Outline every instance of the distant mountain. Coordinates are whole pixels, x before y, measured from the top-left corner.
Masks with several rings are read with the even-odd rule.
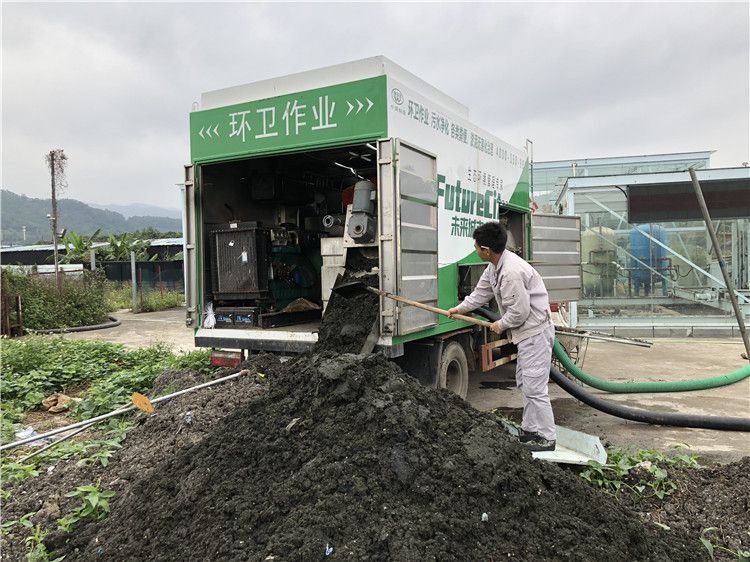
[[[121,214],[126,218],[138,216],[151,216],[175,218],[181,220],[182,216],[182,210],[175,208],[168,208],[145,204],[135,203],[122,205],[114,204],[108,204],[88,203],[88,205],[95,208],[113,211]]]
[[[164,216],[132,216],[128,218],[117,212],[95,208],[84,203],[73,199],[62,199],[58,201],[59,227],[82,234],[91,234],[100,228],[103,234],[131,232],[149,227],[162,231],[182,231],[181,220]],[[51,212],[51,199],[38,199],[16,194],[7,190],[0,190],[0,220],[1,228],[0,239],[3,244],[23,244],[22,226],[26,226],[26,244],[33,244],[41,240],[51,240],[52,234],[47,214]]]

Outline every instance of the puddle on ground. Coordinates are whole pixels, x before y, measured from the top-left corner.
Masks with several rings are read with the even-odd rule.
[[[481,390],[488,389],[501,389],[505,390],[508,389],[515,388],[515,382],[511,381],[481,381],[479,387]]]

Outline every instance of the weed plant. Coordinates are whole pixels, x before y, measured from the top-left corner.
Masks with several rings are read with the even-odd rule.
[[[66,532],[72,531],[79,521],[87,519],[100,520],[109,515],[110,509],[108,499],[115,495],[115,491],[100,491],[98,482],[94,484],[79,486],[76,489],[65,494],[66,497],[76,497],[80,499],[81,503],[73,512],[58,520],[59,527]]]
[[[676,490],[677,486],[669,477],[668,468],[680,467],[691,468],[700,468],[695,455],[679,454],[668,456],[656,449],[645,449],[633,453],[629,453],[619,448],[613,447],[608,450],[608,461],[605,465],[594,461],[590,461],[587,468],[582,471],[580,476],[592,485],[612,494],[616,494],[623,490],[628,490],[641,498],[653,497],[662,499]]]

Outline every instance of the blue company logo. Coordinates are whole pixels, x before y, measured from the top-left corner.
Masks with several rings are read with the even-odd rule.
[[[391,94],[392,99],[396,104],[400,105],[403,103],[404,99],[402,92],[399,89],[395,88],[393,88]]]

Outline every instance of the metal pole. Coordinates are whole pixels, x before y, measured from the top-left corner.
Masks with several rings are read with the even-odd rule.
[[[137,306],[137,294],[136,271],[136,261],[135,252],[131,251],[131,307],[131,311],[135,313]]]
[[[91,269],[93,272],[96,268],[96,251],[93,247],[90,251],[90,259]]]
[[[50,437],[57,434],[92,425],[100,422],[106,419],[113,417],[135,410],[137,406],[132,405],[86,420],[51,430],[43,434],[30,437],[8,444],[0,446],[0,451],[14,448],[19,446]],[[157,398],[150,400],[152,404],[154,404],[188,393],[215,385],[250,373],[248,369],[244,369],[239,372],[185,389]]]
[[[716,256],[726,285],[739,327],[748,358],[750,361],[750,341],[746,329],[742,312],[739,306],[723,256],[702,191],[701,187],[694,169],[689,167],[689,172],[691,177],[694,190],[709,233],[711,237]]]

